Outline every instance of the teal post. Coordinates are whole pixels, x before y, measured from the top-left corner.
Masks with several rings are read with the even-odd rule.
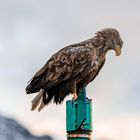
[[[80,94],[77,100],[73,101],[74,100],[68,100],[66,103],[66,124],[67,136],[67,140],[91,140],[92,126],[92,100],[86,98],[86,90],[84,89]]]

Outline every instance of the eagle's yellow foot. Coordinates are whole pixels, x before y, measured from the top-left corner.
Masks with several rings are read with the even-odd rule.
[[[73,100],[76,100],[78,97],[77,93],[73,93]]]

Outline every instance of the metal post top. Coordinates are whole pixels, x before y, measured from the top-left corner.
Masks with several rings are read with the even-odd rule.
[[[71,133],[72,132],[77,135],[77,131],[78,131],[82,132],[80,131],[92,132],[92,100],[90,100],[87,98],[86,97],[86,93],[85,88],[80,94],[77,100],[74,101],[72,100],[67,101],[66,106],[66,121],[67,133]],[[82,135],[86,133],[85,132],[83,133],[78,133]],[[86,134],[87,136],[87,133]]]

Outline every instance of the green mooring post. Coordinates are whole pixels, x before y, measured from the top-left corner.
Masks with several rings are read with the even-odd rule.
[[[92,126],[92,100],[86,98],[86,90],[84,89],[80,94],[77,100],[73,101],[74,100],[68,100],[66,103],[66,124],[67,136],[67,140],[91,140]]]

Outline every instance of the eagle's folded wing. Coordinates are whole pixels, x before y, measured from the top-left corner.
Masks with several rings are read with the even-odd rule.
[[[72,78],[76,76],[77,74],[81,73],[88,64],[94,65],[96,57],[96,51],[94,51],[89,48],[85,48],[85,46],[73,46],[75,45],[67,47],[66,47],[58,52],[52,56],[48,62],[35,74],[31,81],[32,81],[36,78],[40,77],[42,75],[46,77],[44,83],[45,84],[47,85],[47,88],[50,88],[63,81],[66,80],[71,77]]]

